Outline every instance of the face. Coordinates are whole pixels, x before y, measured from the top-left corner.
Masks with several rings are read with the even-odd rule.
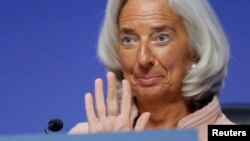
[[[181,96],[181,91],[182,81],[191,63],[190,60],[190,50],[187,33],[181,20],[177,15],[173,13],[164,0],[128,0],[121,11],[119,19],[119,49],[118,49],[120,61],[125,79],[129,81],[131,85],[133,95],[136,97],[163,98],[164,97],[168,98]]]

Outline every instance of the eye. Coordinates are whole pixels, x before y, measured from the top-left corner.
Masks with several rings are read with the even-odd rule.
[[[169,40],[169,35],[167,34],[160,34],[156,37],[156,41],[163,42],[165,42]]]
[[[124,43],[128,44],[132,42],[132,38],[130,37],[125,37],[122,39],[123,43]]]
[[[126,45],[130,45],[135,44],[136,40],[136,39],[130,36],[125,36],[121,38],[121,40],[122,44]]]

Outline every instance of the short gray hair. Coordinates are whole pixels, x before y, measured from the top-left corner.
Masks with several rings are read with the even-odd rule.
[[[166,0],[166,1],[175,13],[180,16],[187,30],[192,50],[197,56],[198,60],[195,68],[188,71],[187,74],[183,80],[183,84],[182,88],[183,96],[190,98],[196,106],[201,106],[207,103],[214,95],[219,94],[219,92],[224,83],[224,78],[227,73],[227,66],[229,55],[229,49],[227,40],[221,27],[218,19],[215,13],[207,0]],[[118,80],[121,81],[123,78],[121,67],[118,55],[118,18],[121,10],[126,0],[108,0],[104,22],[100,32],[98,44],[98,55],[103,63],[104,63],[108,71],[113,71],[116,75]]]

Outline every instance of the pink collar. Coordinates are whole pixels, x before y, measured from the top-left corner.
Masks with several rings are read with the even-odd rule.
[[[218,98],[216,97],[218,96],[214,96],[213,100],[207,105],[201,109],[200,109],[189,115],[180,120],[177,126],[179,128],[196,128],[203,125],[207,126],[209,124],[213,124],[222,113],[221,110]]]

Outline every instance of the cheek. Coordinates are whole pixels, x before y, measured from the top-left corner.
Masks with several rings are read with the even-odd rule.
[[[161,66],[168,70],[170,70],[174,68],[178,63],[180,59],[179,53],[177,53],[177,51],[173,49],[167,48],[163,48],[165,49],[157,49],[159,50],[155,51],[156,52],[154,53],[158,55],[155,55],[157,59]]]
[[[182,79],[184,74],[186,73],[188,64],[189,64],[188,55],[186,52],[187,51],[174,49],[170,49],[168,50],[162,50],[160,55],[158,56],[159,58],[158,60],[162,67],[169,72],[170,72],[172,79]]]
[[[119,55],[121,67],[122,67],[122,70],[124,74],[125,79],[127,74],[127,73],[132,72],[134,65],[134,64],[136,61],[136,59],[134,53],[123,49],[119,49],[118,55]]]

